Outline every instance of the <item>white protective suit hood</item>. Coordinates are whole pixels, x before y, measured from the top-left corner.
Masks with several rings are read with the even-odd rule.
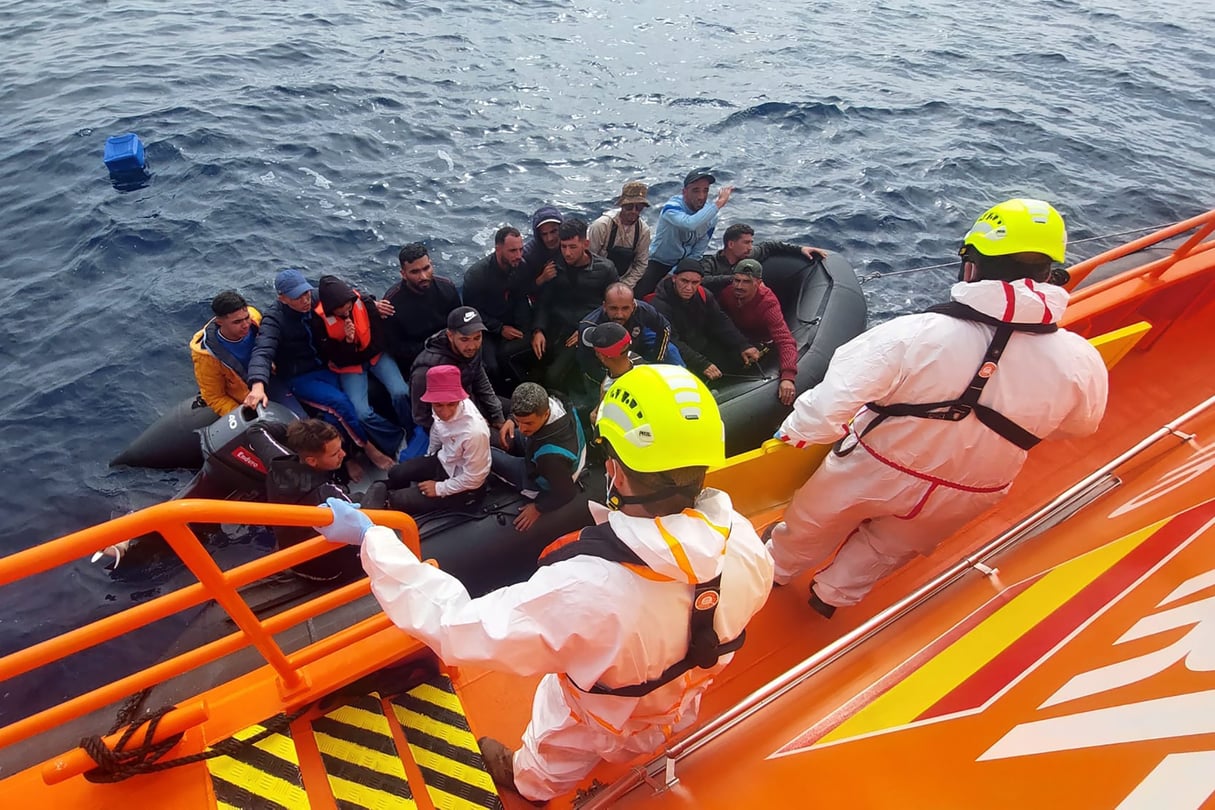
[[[1034,282],[1028,278],[1010,282],[991,280],[983,280],[975,282],[960,282],[953,285],[950,291],[951,298],[980,312],[1008,323],[1039,324],[1057,323],[1064,313],[1070,296],[1065,288],[1051,284]]]
[[[646,519],[631,517],[620,512],[607,512],[605,508],[591,509],[597,523],[608,522],[614,533],[654,571],[672,580],[694,584],[707,581],[721,573],[732,517],[732,506],[728,495],[718,490],[706,488],[697,496],[693,510],[656,519]]]

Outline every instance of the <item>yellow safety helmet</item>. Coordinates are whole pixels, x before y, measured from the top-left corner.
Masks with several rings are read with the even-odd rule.
[[[625,466],[637,472],[658,472],[692,466],[718,466],[724,462],[724,427],[716,401],[703,382],[684,367],[657,364],[637,366],[617,379],[608,390],[598,410],[596,426],[601,437]]]
[[[968,245],[984,256],[1000,256],[1025,252],[1043,253],[1058,263],[1064,263],[1067,237],[1063,218],[1056,209],[1047,202],[1026,198],[1016,198],[998,204],[987,210],[974,224],[964,238],[963,252]]]

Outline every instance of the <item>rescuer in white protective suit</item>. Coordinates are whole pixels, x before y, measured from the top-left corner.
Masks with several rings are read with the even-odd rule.
[[[800,396],[776,436],[798,447],[838,442],[833,451],[797,494],[768,539],[779,585],[836,557],[815,574],[809,604],[828,618],[837,607],[857,604],[876,582],[918,555],[927,555],[945,538],[1004,497],[1026,458],[1028,448],[1042,438],[1085,436],[1096,430],[1106,407],[1108,380],[1101,356],[1083,337],[1056,327],[1070,297],[1063,287],[1049,282],[1052,261],[1062,263],[1067,239],[1062,218],[1047,202],[1015,198],[989,209],[963,239],[961,281],[951,289],[951,302],[924,313],[902,316],[867,331],[837,350],[822,383]]]
[[[496,782],[538,802],[572,791],[600,760],[622,761],[660,750],[669,737],[694,723],[704,689],[741,644],[746,623],[763,606],[772,584],[772,561],[749,521],[734,511],[728,494],[703,487],[705,471],[724,460],[723,426],[712,394],[685,368],[649,364],[627,372],[610,386],[595,421],[607,449],[608,509],[598,508],[599,525],[564,536],[543,552],[538,572],[527,581],[472,599],[458,579],[418,560],[388,528],[377,527],[349,505],[334,501],[334,524],[318,529],[331,540],[362,544],[362,557],[376,598],[398,627],[427,643],[448,665],[475,664],[521,675],[544,673],[534,698],[532,716],[517,752],[490,738],[480,740],[488,769]]]

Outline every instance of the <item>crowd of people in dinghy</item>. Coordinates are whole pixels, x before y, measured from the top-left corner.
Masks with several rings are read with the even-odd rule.
[[[705,689],[745,642],[745,627],[776,586],[810,573],[808,601],[816,616],[828,618],[866,597],[875,584],[918,554],[926,554],[1006,495],[1030,448],[1043,438],[1084,436],[1096,430],[1105,410],[1109,382],[1100,354],[1084,338],[1058,326],[1070,297],[1050,265],[1063,262],[1067,234],[1060,213],[1040,199],[1014,199],[994,206],[979,218],[962,240],[960,273],[949,303],[876,326],[837,350],[822,382],[799,395],[777,436],[795,447],[834,444],[833,450],[792,499],[781,520],[760,531],[734,509],[729,493],[705,487],[707,470],[724,462],[723,422],[711,391],[686,369],[664,364],[640,365],[611,382],[593,422],[606,453],[607,504],[592,511],[595,525],[565,535],[542,552],[533,577],[474,599],[451,574],[419,560],[396,536],[341,499],[329,499],[333,522],[315,528],[331,541],[356,547],[376,598],[395,625],[428,645],[449,666],[486,666],[523,676],[540,674],[530,720],[517,746],[487,736],[477,741],[493,782],[537,804],[574,791],[601,761],[627,762],[659,753],[670,739],[695,723]]]
[[[754,228],[739,222],[725,228],[721,250],[705,254],[733,190],[726,185],[710,200],[713,174],[698,169],[684,176],[682,190],[661,206],[654,229],[645,222],[649,188],[642,182],[625,182],[614,207],[590,223],[546,205],[533,213],[529,237],[508,224],[495,232],[493,252],[464,270],[462,290],[438,273],[424,243],[408,243],[399,250],[399,275],[380,298],[334,274],[312,279],[303,269],[282,269],[274,278],[275,299],[261,312],[236,290],[221,291],[212,301],[213,318],[193,336],[190,347],[202,399],[218,416],[273,400],[287,405],[304,418],[281,435],[261,435],[259,449],[270,468],[269,498],[282,503],[318,503],[364,473],[364,459],[387,472],[387,478],[361,497],[365,505],[394,507],[415,514],[467,505],[495,474],[532,498],[513,521],[520,531],[576,496],[574,483],[586,465],[586,422],[611,382],[639,363],[682,365],[708,383],[742,372],[770,350],[779,358],[778,399],[787,406],[795,400],[798,351],[775,295],[763,282],[763,259],[780,254],[821,260],[824,250],[776,241],[754,243]],[[376,408],[376,385],[386,395]]]

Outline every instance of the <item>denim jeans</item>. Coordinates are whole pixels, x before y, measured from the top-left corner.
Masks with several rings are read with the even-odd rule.
[[[529,498],[534,498],[541,488],[533,477],[528,476],[526,460],[520,456],[513,455],[496,447],[491,447],[491,472],[498,477]]]
[[[366,431],[360,423],[357,412],[350,399],[343,391],[337,374],[328,369],[316,369],[316,370],[295,376],[288,381],[288,387],[298,400],[321,411],[325,419],[342,429],[361,447],[368,439]]]
[[[364,364],[364,372],[338,374],[341,388],[353,404],[360,422],[369,437],[381,450],[394,457],[405,435],[405,428],[413,426],[408,386],[394,360],[386,354],[381,354],[374,364]],[[368,374],[375,376],[387,388],[399,425],[387,420],[373,409],[368,398]]]

